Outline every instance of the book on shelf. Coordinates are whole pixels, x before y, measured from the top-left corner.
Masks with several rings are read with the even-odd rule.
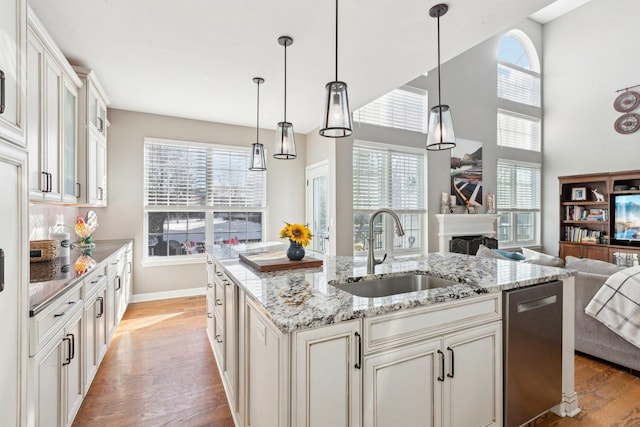
[[[608,209],[602,208],[594,208],[588,209],[582,206],[572,206],[570,205],[565,207],[565,220],[572,221],[581,221],[585,220],[598,221],[608,221]]]
[[[595,230],[591,230],[581,227],[569,226],[564,227],[565,237],[565,241],[579,243],[592,244],[596,244],[600,242],[602,238],[607,236],[601,231]]]

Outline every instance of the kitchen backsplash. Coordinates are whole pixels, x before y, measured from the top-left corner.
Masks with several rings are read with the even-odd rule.
[[[29,240],[41,240],[49,238],[49,227],[59,224],[64,224],[66,231],[70,233],[75,237],[73,229],[74,224],[79,211],[78,207],[68,206],[62,206],[34,203],[30,203],[29,234]]]

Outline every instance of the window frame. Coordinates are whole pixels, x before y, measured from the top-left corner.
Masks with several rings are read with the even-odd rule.
[[[379,217],[383,222],[383,240],[384,244],[383,248],[374,251],[375,254],[381,254],[385,253],[389,256],[420,254],[426,252],[428,245],[428,234],[427,229],[428,211],[427,182],[428,178],[427,171],[427,157],[425,151],[410,147],[394,145],[358,140],[354,140],[352,151],[357,147],[363,149],[368,149],[380,151],[385,151],[386,155],[390,157],[391,152],[403,153],[422,156],[422,174],[423,180],[422,195],[423,209],[418,210],[408,209],[393,209],[399,216],[415,214],[419,215],[420,239],[420,243],[417,247],[409,249],[394,248],[392,243],[390,249],[387,242],[393,242],[396,237],[395,230],[395,223],[393,219],[390,215],[380,215]],[[368,216],[366,222],[368,224],[370,215],[378,209],[389,206],[381,206],[377,208],[364,208],[360,209],[353,207],[353,222],[357,214]],[[363,251],[356,250],[355,229],[355,222],[352,233],[353,256],[363,256],[367,254],[368,250],[368,243],[365,238]],[[386,173],[385,180],[382,185],[392,191],[392,186],[387,184],[390,174],[391,165],[389,164],[389,169]],[[352,207],[354,202],[355,196],[352,196]],[[388,199],[392,199],[391,194]]]
[[[208,195],[204,205],[190,206],[164,205],[146,205],[146,198],[143,196],[143,241],[149,242],[149,213],[156,212],[201,212],[205,214],[205,245],[210,246],[214,244],[214,226],[213,222],[215,213],[253,212],[260,213],[262,222],[261,241],[265,241],[268,210],[267,199],[267,176],[264,175],[264,204],[260,207],[251,207],[241,206],[237,207],[208,205]],[[149,247],[142,246],[143,255],[141,264],[146,267],[202,263],[206,257],[205,253],[175,255],[153,256],[149,255]],[[176,140],[146,137],[143,146],[144,151],[147,143],[198,147],[215,150],[230,151],[245,153],[250,157],[251,147],[236,146],[222,144],[180,140]],[[143,164],[143,195],[145,192],[146,178],[146,165]],[[207,181],[207,196],[209,193],[211,184]],[[246,173],[266,173],[255,171],[249,171]],[[207,173],[208,177],[213,174]]]

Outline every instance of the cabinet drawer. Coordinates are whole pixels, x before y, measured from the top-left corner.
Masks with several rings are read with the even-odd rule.
[[[376,351],[394,346],[417,341],[439,334],[448,332],[462,326],[467,327],[501,319],[501,293],[493,293],[480,296],[467,298],[448,303],[444,303],[417,309],[368,318],[364,320],[365,353]]]
[[[30,318],[30,356],[34,356],[47,341],[58,332],[69,318],[81,308],[82,304],[81,294],[82,288],[82,282],[75,285],[52,304],[34,317]]]
[[[126,250],[121,250],[112,256],[107,260],[107,268],[108,276],[112,277],[118,274],[121,274],[124,270],[124,266],[126,254]]]
[[[106,282],[106,266],[103,264],[99,264],[94,271],[87,275],[83,281],[83,299],[85,299],[93,293],[100,287],[102,283]]]

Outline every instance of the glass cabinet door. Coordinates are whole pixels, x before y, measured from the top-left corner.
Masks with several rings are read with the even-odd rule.
[[[77,185],[77,139],[76,134],[77,124],[77,94],[65,84],[63,103],[63,134],[62,138],[63,148],[63,197],[65,201],[74,201],[79,197]]]

